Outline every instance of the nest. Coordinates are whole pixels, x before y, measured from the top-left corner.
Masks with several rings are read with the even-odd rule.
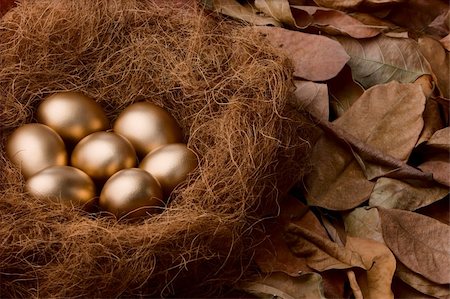
[[[128,296],[219,296],[230,286],[253,271],[251,260],[255,246],[261,241],[261,219],[277,210],[277,201],[304,174],[309,145],[307,139],[309,128],[298,114],[287,103],[292,90],[291,69],[288,62],[272,48],[255,32],[236,23],[206,14],[194,5],[171,7],[165,4],[133,0],[104,1],[100,0],[41,0],[22,2],[0,20],[0,117],[2,130],[0,153],[0,293],[2,297],[105,297]],[[24,182],[19,170],[6,159],[4,146],[8,135],[18,126],[34,121],[34,113],[40,100],[53,93],[66,90],[80,91],[96,99],[104,108],[112,121],[127,106],[136,101],[147,100],[164,107],[180,122],[188,145],[200,156],[200,165],[181,186],[175,190],[165,211],[140,223],[119,223],[111,218],[92,215],[55,203],[42,202],[24,193]]]

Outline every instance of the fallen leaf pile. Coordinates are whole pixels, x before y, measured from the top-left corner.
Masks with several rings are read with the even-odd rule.
[[[255,260],[262,275],[240,285],[241,290],[262,298],[450,298],[450,212],[449,200],[450,172],[449,83],[450,17],[448,0],[252,0],[201,0],[206,8],[256,27],[273,47],[279,48],[292,62],[296,90],[291,106],[306,112],[322,133],[313,146],[312,168],[306,179],[293,189],[292,194],[281,202],[278,215],[265,221],[266,239],[258,246]],[[13,6],[14,0],[0,0],[0,16]]]
[[[266,239],[259,247],[255,258],[262,276],[241,285],[242,289],[258,297],[301,298],[450,298],[450,223],[449,202],[450,172],[449,83],[450,17],[448,1],[392,0],[313,0],[262,0],[246,1],[224,0],[203,0],[204,7],[255,27],[267,40],[291,60],[296,88],[292,106],[306,112],[322,132],[313,146],[311,173],[293,191],[291,196],[281,202],[279,215],[266,221]]]

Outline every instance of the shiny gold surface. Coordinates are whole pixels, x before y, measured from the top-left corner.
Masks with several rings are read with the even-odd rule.
[[[26,178],[31,176],[44,168],[55,165],[67,165],[67,155],[64,143],[60,136],[52,129],[44,125],[34,123],[32,124],[27,124],[17,129],[12,133],[7,142],[6,147],[7,156],[12,162],[20,167],[22,173]]]
[[[189,173],[197,167],[198,163],[196,155],[183,144],[177,143],[179,144],[171,144],[160,147],[147,155],[140,164],[140,168],[141,168],[147,171],[155,177],[161,185],[165,197],[168,197],[174,188],[179,184],[184,181]]]
[[[74,144],[93,132],[105,130],[109,127],[109,122],[101,106],[92,99],[78,92],[60,92],[52,95],[46,98],[39,106],[37,110],[37,117],[39,122],[47,125],[55,130],[67,142]]]
[[[51,166],[37,173],[26,182],[25,189],[31,194],[42,199],[48,199],[61,202],[62,203],[79,207],[82,207],[88,204],[95,196],[95,187],[93,181],[87,174],[76,168],[68,166]]]
[[[95,132],[82,139],[75,147],[72,153],[71,161],[72,165],[84,171],[92,178],[96,180],[104,181],[119,170],[135,166],[136,162],[136,154],[130,142],[121,136],[111,132]]]
[[[114,127],[114,131],[126,137],[134,146],[139,156],[143,157],[151,151],[162,145],[180,142],[182,141],[182,132],[176,121],[167,111],[160,107],[151,103],[145,102],[140,102],[131,105],[124,110],[119,116],[115,122]]]
[[[111,212],[118,218],[124,217],[127,218],[135,218],[144,216],[149,213],[153,213],[159,210],[164,204],[162,200],[162,192],[159,183],[152,176],[142,169],[136,168],[131,168],[122,170],[113,175],[106,183],[103,188],[100,197],[99,204],[102,209]]]

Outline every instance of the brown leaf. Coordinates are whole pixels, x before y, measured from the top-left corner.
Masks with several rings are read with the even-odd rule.
[[[262,33],[267,36],[268,41],[275,47],[279,48],[292,61],[294,68],[294,75],[298,77],[313,81],[320,81],[327,80],[336,76],[350,58],[339,43],[333,40],[323,36],[309,34],[278,28],[261,27],[257,29]]]
[[[404,0],[341,0],[337,1],[333,0],[314,0],[319,6],[337,9],[342,10],[353,10],[363,6],[374,8],[381,6],[385,6],[385,4],[396,3],[404,2]]]
[[[241,4],[235,0],[211,0],[213,3],[207,6],[217,12],[237,19],[245,21],[251,24],[263,26],[268,25],[277,26],[281,26],[281,23],[280,23],[271,17],[267,16],[262,16],[256,13],[258,12],[250,6],[245,6]]]
[[[239,287],[247,292],[255,295],[260,298],[299,299],[325,299],[323,292],[322,281],[322,277],[317,273],[305,273],[298,277],[291,277],[284,273],[280,272],[275,272],[264,277],[255,279],[254,281],[243,283]]]
[[[357,208],[348,214],[344,216],[344,220],[346,231],[348,236],[366,238],[383,243],[384,241],[382,233],[381,222],[379,214],[377,208],[364,207],[360,207],[362,208]]]
[[[377,206],[385,208],[408,210],[412,211],[430,204],[439,200],[446,196],[449,192],[448,188],[432,182],[427,182],[415,180],[403,181],[387,178],[379,178],[376,183],[369,200],[369,206]]]
[[[441,150],[450,152],[450,127],[447,127],[442,129],[435,132],[428,141],[427,143],[427,147],[431,147],[437,149],[441,149]]]
[[[444,97],[449,98],[450,96],[450,81],[449,72],[450,68],[449,61],[449,54],[443,47],[440,42],[430,37],[425,36],[418,39],[420,51],[429,63],[431,67],[436,82],[439,90]]]
[[[360,85],[353,80],[350,68],[346,65],[337,76],[328,81],[328,85],[330,97],[330,107],[332,111],[335,119],[336,118],[340,117],[344,112],[348,110],[355,101],[363,94],[364,90]]]
[[[298,108],[302,110],[307,110],[315,115],[320,118],[328,120],[329,114],[329,107],[328,90],[326,84],[315,83],[310,81],[295,80],[294,83],[296,89],[294,93],[294,99],[293,105]]]
[[[433,174],[433,178],[435,181],[447,186],[450,187],[450,168],[449,153],[444,151],[433,155],[428,158],[429,159],[417,167],[426,172],[429,172]]]
[[[439,284],[450,284],[450,245],[448,241],[450,234],[450,226],[444,224],[434,219],[412,212],[400,210],[378,208],[381,219],[383,234],[385,242],[399,260],[407,267],[413,271],[422,275],[428,279]]]
[[[364,238],[349,237],[347,239],[346,248],[356,252],[361,256],[367,270],[367,272],[357,276],[358,282],[361,288],[364,298],[368,299],[373,298],[394,298],[391,289],[391,283],[396,267],[396,261],[394,256],[388,248],[382,243]]]
[[[363,40],[358,40],[346,37],[335,37],[343,46],[351,58],[348,63],[351,68],[355,80],[360,83],[366,88],[379,84],[387,83],[394,80],[404,83],[409,83],[414,81],[419,77],[425,74],[431,74],[431,69],[428,63],[419,50],[418,43],[411,39],[401,39],[383,36],[382,35],[377,37]]]
[[[406,161],[414,147],[423,125],[423,121],[421,117],[424,108],[425,98],[420,88],[413,84],[401,84],[394,81],[388,84],[375,86],[364,93],[343,116],[337,119],[334,123],[337,127],[349,132],[357,139],[401,161]],[[353,208],[368,199],[374,185],[372,182],[367,181],[361,168],[357,161],[347,149],[333,140],[322,137],[314,147],[312,155],[313,166],[311,172],[306,179],[307,200],[310,205],[315,205],[334,210],[344,210]]]
[[[430,23],[438,16],[444,13],[448,10],[448,1],[432,0],[408,0],[399,5],[393,6],[389,14],[386,19],[404,28],[406,28],[410,31],[421,33],[426,32]]]
[[[440,42],[444,48],[448,51],[450,51],[450,34],[448,34],[448,35],[441,39],[440,38]]]
[[[428,141],[434,133],[440,129],[444,126],[443,120],[441,118],[439,105],[435,101],[427,100],[425,108],[423,115],[424,123],[424,127],[417,142],[416,147],[423,143]]]
[[[299,257],[305,257],[308,265],[310,267],[317,271],[323,271],[331,269],[346,269],[354,267],[359,267],[365,269],[364,263],[358,254],[331,241],[327,238],[322,237],[311,231],[306,227],[293,224],[287,225],[286,240],[292,251]]]
[[[306,265],[306,260],[302,257],[297,256],[292,253],[283,237],[283,233],[286,227],[289,223],[294,222],[300,225],[306,226],[315,233],[323,238],[327,238],[326,232],[315,215],[311,212],[307,206],[294,197],[288,196],[281,202],[280,211],[280,215],[272,221],[265,223],[266,233],[266,238],[256,249],[255,260],[261,271],[267,273],[280,271],[292,276],[297,276],[302,272],[309,272],[313,270]]]
[[[367,38],[377,36],[381,31],[379,28],[363,24],[362,22],[341,11],[313,6],[297,6],[293,5],[291,7],[293,11],[299,11],[306,12],[312,19],[312,26],[316,27],[332,35],[347,35],[356,38]]]
[[[449,34],[450,20],[450,10],[446,10],[448,11],[444,12],[436,17],[428,26],[435,35],[442,37]]]
[[[304,13],[295,19],[291,11],[289,1],[285,0],[255,0],[254,5],[255,3],[256,8],[263,12],[268,16],[270,16],[279,22],[287,25],[294,28],[306,28],[311,23],[312,19],[308,15]]]
[[[403,281],[415,289],[425,294],[438,298],[450,298],[450,284],[438,284],[431,281],[427,279],[421,275],[414,272],[404,266],[401,262],[397,262],[397,268],[395,274],[398,277]]]

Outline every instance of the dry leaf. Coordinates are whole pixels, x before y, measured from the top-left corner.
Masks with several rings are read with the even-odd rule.
[[[286,240],[291,249],[297,256],[306,258],[307,265],[317,271],[323,271],[331,269],[346,269],[354,267],[366,268],[360,256],[356,253],[329,240],[309,230],[308,227],[301,226],[294,224],[287,225]]]
[[[308,110],[316,116],[323,119],[328,120],[329,114],[329,102],[327,85],[325,84],[316,83],[309,81],[295,80],[294,84],[296,88],[293,99],[292,104],[302,110]]]
[[[439,15],[430,23],[428,27],[434,30],[428,30],[435,34],[436,35],[442,37],[448,34],[449,34],[450,20],[450,10],[447,10],[447,11]]]
[[[450,127],[447,127],[442,129],[435,132],[428,141],[427,143],[427,147],[436,148],[434,149],[439,149],[450,152]]]
[[[401,84],[394,81],[388,84],[375,86],[364,93],[343,116],[337,119],[334,123],[340,128],[352,134],[357,139],[401,161],[407,160],[413,148],[422,129],[423,123],[421,116],[424,108],[425,98],[420,88],[413,84]],[[334,210],[344,210],[354,208],[369,198],[374,184],[368,181],[357,161],[347,149],[340,144],[323,136],[314,147],[312,157],[313,162],[312,172],[306,177],[306,197],[310,205],[314,205]],[[384,174],[384,169],[380,169],[380,175]],[[374,163],[374,168],[378,169]]]
[[[267,16],[262,16],[256,13],[258,12],[250,6],[241,5],[238,1],[234,0],[203,0],[208,8],[212,9],[217,12],[234,18],[248,22],[251,24],[263,26],[265,25],[280,26],[282,24],[271,17]]]
[[[297,12],[299,11],[306,12],[312,19],[312,23],[311,25],[320,29],[329,34],[346,35],[356,38],[367,38],[377,36],[381,31],[379,28],[363,24],[362,22],[341,11],[313,6],[298,6],[292,5],[292,10]]]
[[[259,278],[254,281],[248,282],[241,284],[240,288],[251,294],[255,295],[259,298],[266,298],[295,299],[325,299],[323,292],[322,281],[322,277],[317,273],[305,273],[298,277],[291,277],[284,273],[280,272],[274,272],[265,277]]]
[[[319,6],[337,9],[342,10],[351,10],[356,9],[362,6],[365,6],[373,8],[378,7],[382,7],[386,4],[399,3],[406,1],[404,0],[314,0]]]
[[[265,223],[266,233],[266,238],[256,249],[255,260],[261,271],[267,273],[280,271],[292,276],[297,276],[302,272],[309,272],[313,270],[306,265],[306,261],[303,257],[297,256],[292,253],[283,237],[283,233],[287,225],[292,222],[305,226],[323,238],[327,238],[326,232],[315,215],[311,212],[307,206],[294,197],[288,196],[281,202],[280,211],[280,215],[272,221]]]
[[[440,129],[444,126],[443,120],[441,118],[439,104],[434,101],[427,99],[425,109],[423,115],[424,123],[424,127],[419,138],[417,142],[416,147],[423,143],[428,141],[434,133]]]
[[[302,15],[298,23],[292,14],[290,7],[289,1],[285,0],[255,0],[254,4],[255,4],[256,8],[263,12],[268,16],[270,16],[279,22],[291,26],[289,27],[305,28],[312,22],[311,18],[304,18],[305,14]]]
[[[377,208],[364,207],[354,209],[352,212],[351,212],[344,216],[344,220],[346,231],[348,236],[366,238],[383,243],[384,241],[382,233],[381,222],[379,214]]]
[[[440,38],[440,42],[444,48],[448,51],[450,51],[450,34],[448,34],[448,35],[441,39]]]
[[[430,37],[425,36],[418,39],[419,49],[429,63],[435,78],[438,88],[443,96],[450,99],[450,80],[449,73],[450,67],[449,52],[445,51],[443,47],[440,42]]]
[[[408,0],[399,5],[393,6],[389,14],[386,19],[402,27],[414,32],[422,33],[427,31],[428,27],[436,18],[438,16],[444,13],[448,10],[448,1],[434,0]]]
[[[412,211],[428,205],[441,199],[449,193],[449,189],[445,187],[432,182],[427,182],[415,180],[403,181],[387,178],[379,178],[376,183],[369,200],[369,206],[377,206],[385,208],[408,210]]]
[[[346,248],[356,252],[361,256],[367,270],[367,272],[361,275],[357,275],[358,284],[361,288],[363,295],[365,299],[387,298],[394,298],[391,288],[391,283],[396,267],[396,261],[394,256],[390,250],[382,243],[364,238],[349,237],[347,239]]]
[[[433,174],[433,179],[437,182],[446,186],[450,187],[450,166],[449,153],[443,150],[442,152],[435,154],[430,155],[425,162],[418,166],[418,168],[426,172],[429,172]]]
[[[364,90],[360,85],[353,80],[350,68],[346,65],[337,76],[328,81],[328,85],[330,97],[330,108],[333,113],[334,118],[340,117],[344,112],[348,110],[355,101],[363,94]]]
[[[407,267],[413,271],[422,275],[428,279],[439,284],[450,284],[450,244],[448,241],[450,234],[450,226],[444,224],[434,219],[412,212],[400,210],[378,208],[381,219],[384,241],[398,259]]]
[[[349,59],[349,57],[339,43],[324,36],[315,35],[292,31],[280,28],[261,27],[257,29],[262,33],[267,36],[268,41],[275,47],[279,48],[292,61],[294,68],[294,76],[313,81],[322,81],[330,79],[337,75]]]
[[[404,266],[401,262],[397,262],[397,268],[395,274],[398,277],[403,281],[409,285],[422,293],[439,298],[450,298],[450,284],[438,284],[431,281],[427,279],[421,275],[414,272]]]
[[[360,83],[366,88],[379,84],[386,83],[394,80],[404,83],[413,82],[419,77],[425,74],[431,74],[431,68],[426,60],[419,51],[417,42],[411,39],[399,39],[380,35],[370,39],[358,40],[346,37],[335,37],[343,46],[351,58],[348,63],[351,68],[354,79]]]

